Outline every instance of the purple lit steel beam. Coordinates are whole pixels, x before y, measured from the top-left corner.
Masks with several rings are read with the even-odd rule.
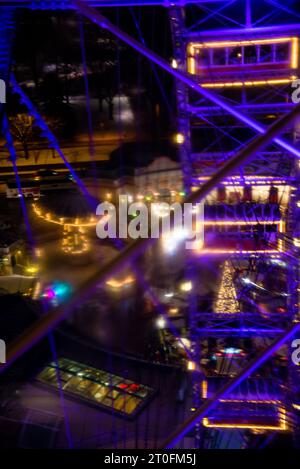
[[[9,122],[5,113],[3,118],[2,127],[3,133],[6,140],[7,146],[9,150],[10,156],[14,171],[20,199],[23,216],[25,222],[27,234],[30,246],[33,255],[34,242],[31,228],[28,216],[27,208],[25,202],[20,179],[18,171],[17,160],[17,154],[14,145],[13,139],[10,132],[9,126]],[[66,431],[67,438],[68,440],[69,448],[73,448],[73,445],[68,415],[65,407],[64,400],[63,390],[61,380],[59,375],[58,366],[57,367],[57,376],[60,399],[63,408]],[[51,349],[53,357],[57,364],[57,357],[54,339],[53,334],[49,333],[49,338]]]
[[[107,30],[141,54],[172,75],[177,79],[185,84],[190,88],[201,95],[206,99],[216,104],[242,122],[260,134],[264,134],[266,129],[263,125],[246,115],[242,113],[219,96],[202,87],[189,76],[179,70],[175,69],[165,60],[132,37],[113,24],[105,17],[96,10],[90,7],[79,0],[72,0],[72,2],[80,13],[102,28]],[[291,153],[298,158],[300,158],[300,151],[292,145],[281,138],[274,136],[273,141],[283,149]]]
[[[11,74],[10,79],[10,84],[11,84],[13,93],[18,94],[21,103],[25,105],[28,110],[28,112],[34,119],[34,124],[40,128],[43,137],[47,138],[49,142],[51,147],[56,150],[56,151],[72,175],[78,186],[89,203],[95,208],[93,204],[93,200],[82,181],[80,179],[70,163],[69,163],[59,145],[58,141],[55,136],[52,132],[47,124],[33,104],[24,92],[17,82],[13,74]]]
[[[0,374],[4,371],[16,360],[44,337],[73,311],[75,307],[87,300],[94,291],[98,285],[102,283],[125,266],[130,261],[134,261],[155,239],[139,239],[127,247],[118,255],[114,258],[103,268],[87,279],[82,285],[73,295],[70,301],[55,308],[48,313],[42,316],[31,326],[27,329],[12,343],[7,348],[6,364],[0,364]]]
[[[221,3],[228,0],[84,0],[85,3],[95,7],[117,7],[140,6],[162,6],[167,8],[173,6],[183,6],[189,4]],[[71,1],[65,0],[25,0],[0,0],[0,6],[27,7],[31,9],[47,9],[51,10],[56,9],[67,9],[72,8]]]
[[[88,279],[84,283],[81,288],[77,291],[69,302],[56,308],[51,312],[42,317],[22,334],[18,339],[8,346],[7,355],[7,363],[0,366],[0,373],[6,369],[19,357],[45,336],[71,313],[75,306],[85,301],[91,294],[97,286],[125,266],[129,261],[133,261],[152,244],[158,240],[147,238],[142,238],[133,242],[127,247],[115,258],[109,262],[101,269]],[[195,192],[189,195],[184,202],[189,203],[197,203],[204,199],[219,182],[230,175],[239,165],[245,162],[271,142],[275,135],[284,130],[300,114],[300,103],[294,109],[277,121],[267,130],[265,134],[257,136],[247,147],[243,149],[236,155],[225,163],[221,169],[209,180]]]
[[[19,94],[21,98],[21,102],[25,104],[30,114],[34,116],[39,126],[43,131],[45,130],[44,134],[49,140],[51,145],[56,149],[66,165],[73,175],[74,178],[84,194],[89,198],[91,198],[91,196],[81,179],[77,176],[70,163],[68,163],[62,151],[54,134],[50,130],[30,100],[18,84],[12,75],[11,80],[13,91]],[[178,335],[175,327],[170,322],[168,318],[164,307],[160,303],[149,283],[145,279],[140,269],[136,266],[132,265],[132,268],[135,272],[137,276],[137,281],[143,289],[145,291],[147,291],[156,307],[160,310],[160,314],[164,316],[170,328],[188,354],[188,351]],[[7,139],[12,159],[14,171],[15,172],[20,194],[20,184],[16,162],[17,157],[14,148],[12,139],[9,133]],[[24,218],[29,235],[31,233],[28,218],[24,201],[21,198]],[[116,245],[117,249],[120,250],[122,246]],[[31,244],[33,247],[33,239],[31,235]]]
[[[16,162],[17,156],[14,146],[12,137],[9,131],[8,122],[6,115],[3,116],[3,131],[7,142],[17,183],[23,215],[27,229],[30,246],[33,247],[34,243],[31,230],[26,207],[22,190]],[[144,291],[147,291],[156,308],[158,309],[160,314],[164,317],[169,327],[174,335],[182,345],[188,356],[190,356],[189,350],[185,346],[178,334],[176,329],[170,321],[167,314],[164,306],[159,301],[149,283],[145,279],[142,273],[138,267],[132,264],[132,268],[136,274],[138,283]],[[27,96],[22,92],[23,101],[31,109],[35,109]],[[89,194],[83,183],[79,177],[77,177],[79,184],[84,187],[87,194]],[[50,138],[56,140],[55,136],[51,133]],[[21,88],[19,86],[18,91],[20,95]],[[71,440],[68,435],[68,441],[71,442]],[[41,115],[38,120],[42,120]],[[119,250],[121,248],[117,246]],[[67,428],[67,434],[69,432]]]
[[[202,335],[206,337],[210,336],[212,334],[231,334],[233,335],[237,333],[245,336],[252,334],[256,336],[259,335],[277,335],[283,333],[285,329],[259,328],[241,328],[239,327],[235,329],[234,327],[230,328],[219,328],[216,326],[215,328],[211,327],[205,328],[197,328],[197,332]],[[233,316],[232,320],[239,320],[234,318],[234,314],[231,315]]]
[[[238,28],[226,29],[204,30],[197,32],[191,32],[186,34],[189,39],[198,39],[205,38],[206,41],[213,38],[215,39],[219,39],[223,37],[227,39],[229,37],[233,39],[235,36],[240,38],[244,36],[246,37],[252,34],[256,35],[261,34],[264,36],[267,34],[282,33],[288,34],[295,33],[299,33],[300,24],[294,23],[296,24],[278,25],[257,27],[237,29]]]
[[[271,358],[274,353],[297,333],[300,329],[300,323],[296,323],[289,328],[267,348],[263,351],[248,364],[243,371],[234,378],[226,383],[220,390],[215,393],[213,398],[207,400],[199,409],[194,412],[192,416],[188,419],[165,440],[162,446],[164,448],[172,448],[198,423],[213,409],[218,405],[219,400],[223,398],[238,386],[241,382],[247,378],[270,358]]]

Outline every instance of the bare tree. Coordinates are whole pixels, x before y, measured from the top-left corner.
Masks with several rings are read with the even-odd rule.
[[[10,129],[13,136],[22,146],[25,158],[29,160],[29,145],[33,140],[34,135],[33,126],[33,121],[34,121],[33,117],[27,114],[23,113],[18,113],[17,115],[9,118],[10,125]]]

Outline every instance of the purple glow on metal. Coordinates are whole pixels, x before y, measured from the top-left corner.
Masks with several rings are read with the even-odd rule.
[[[132,267],[136,274],[138,279],[139,283],[145,292],[146,290],[149,296],[150,296],[151,300],[156,308],[158,309],[159,313],[165,320],[169,329],[170,329],[172,333],[178,340],[180,344],[191,361],[193,359],[192,355],[190,351],[186,346],[179,335],[177,330],[168,316],[164,305],[161,304],[155,293],[151,287],[137,267],[134,264]]]
[[[48,335],[53,361],[55,361],[56,367],[56,378],[58,386],[59,391],[59,395],[61,406],[63,411],[65,426],[67,440],[69,449],[73,449],[74,445],[71,432],[70,419],[66,408],[64,394],[63,386],[60,374],[58,359],[56,347],[55,340],[53,333],[49,333]]]
[[[284,329],[260,328],[238,328],[238,332],[240,333],[251,334],[279,334],[284,332]],[[231,328],[221,328],[215,327],[217,328],[200,328],[198,331],[201,333],[207,334],[214,333],[222,333],[226,334],[229,333],[233,334],[235,329]],[[229,315],[231,320],[236,320],[236,322],[239,318],[238,315],[234,314],[230,315],[231,314],[227,314],[228,317]],[[224,319],[224,316],[222,316],[222,319]]]
[[[68,303],[57,307],[47,314],[41,317],[35,323],[37,330],[30,332],[31,336],[30,341],[26,342],[16,340],[15,343],[11,344],[11,348],[14,349],[14,345],[19,343],[21,347],[14,350],[10,358],[10,346],[8,347],[6,364],[0,365],[0,374],[6,370],[14,361],[29,350],[33,346],[37,343],[61,322],[65,318],[69,316],[76,306],[87,301],[96,290],[99,285],[103,283],[125,267],[129,261],[134,262],[146,248],[151,246],[156,240],[150,238],[148,239],[139,239],[134,243],[123,250],[117,258],[112,260],[108,265],[101,269],[101,275],[97,271],[91,278],[87,279],[85,283],[79,291],[75,291]]]
[[[96,10],[82,3],[82,1],[76,0],[72,0],[72,2],[79,11],[93,22],[102,28],[106,29],[121,40],[166,71],[208,100],[216,104],[229,113],[262,135],[266,133],[266,129],[263,125],[240,112],[219,96],[201,87],[196,81],[180,71],[171,67],[169,63],[127,34],[114,25]],[[273,141],[285,150],[300,158],[300,151],[292,145],[279,137],[274,137]]]
[[[69,303],[63,307],[58,307],[52,312],[38,320],[35,325],[24,332],[22,336],[9,347],[7,353],[7,363],[0,367],[0,373],[10,366],[15,360],[29,349],[60,323],[63,319],[69,315],[78,303],[84,302],[95,290],[98,285],[123,268],[130,261],[134,261],[149,247],[158,240],[151,238],[140,238],[130,244],[120,253],[118,257],[113,259],[93,275],[85,281],[80,290],[75,293]],[[195,203],[201,201],[216,185],[230,174],[237,166],[246,161],[252,156],[263,149],[272,139],[276,135],[294,120],[299,113],[300,103],[294,109],[273,124],[264,135],[257,136],[249,145],[224,164],[224,166],[218,171],[195,192],[189,195],[184,201],[186,203]]]
[[[91,199],[90,195],[80,178],[77,176],[72,167],[67,161],[63,154],[55,137],[52,133],[48,128],[35,108],[29,99],[22,90],[17,83],[13,76],[11,80],[15,90],[20,96],[22,101],[27,107],[29,111],[38,121],[41,128],[47,127],[46,132],[46,136],[54,146],[62,158],[64,163],[71,172],[74,178],[81,189],[87,198]],[[142,274],[136,266],[135,270],[138,275],[139,282],[143,284],[145,291],[148,291],[152,299],[160,310],[168,322],[169,326],[174,334],[178,339],[181,343],[185,350],[188,355],[189,352],[181,341],[177,331],[175,327],[171,325],[162,305],[159,304],[159,301],[152,290],[150,285],[145,280]],[[45,292],[44,297],[49,300],[53,299],[57,296],[54,290],[49,289]],[[28,222],[28,229],[30,230],[29,220]],[[23,217],[28,219],[26,211],[26,216]],[[119,250],[122,246],[118,246]],[[85,90],[88,91],[88,88]],[[89,141],[93,144],[93,142]],[[32,241],[33,244],[33,238]]]
[[[24,196],[22,190],[21,183],[16,162],[17,160],[17,155],[14,146],[13,139],[10,133],[8,121],[6,113],[3,118],[2,126],[9,150],[14,171],[19,194],[21,203],[24,220],[26,225],[27,233],[29,239],[29,243],[32,251],[34,247],[34,241],[28,217],[27,208],[25,203]],[[66,432],[69,448],[73,448],[73,443],[70,429],[70,425],[69,420],[66,409],[61,380],[59,375],[59,371],[57,371],[57,379],[60,397],[60,401],[63,409]],[[49,339],[53,358],[57,363],[57,356],[55,344],[53,334],[49,333]],[[50,299],[55,297],[55,292],[52,290],[48,290],[46,294],[46,298]],[[43,306],[45,313],[46,311],[45,304],[43,302]]]
[[[153,64],[151,62],[151,67],[152,73],[153,73],[158,86],[169,114],[170,116],[172,113],[171,107],[170,105],[162,83],[160,79],[157,71]],[[134,13],[133,9],[131,9],[131,15],[133,19],[136,28],[139,36],[139,38],[143,45],[146,45],[145,42],[140,26],[135,14]]]
[[[188,39],[196,38],[198,39],[203,37],[205,39],[217,37],[218,39],[221,37],[233,37],[235,40],[237,36],[239,39],[243,36],[247,36],[255,34],[276,33],[282,33],[292,32],[299,33],[300,24],[294,23],[296,24],[275,25],[271,26],[255,27],[239,29],[226,29],[206,30],[198,32],[192,32],[188,34]]]
[[[220,389],[214,396],[214,398],[210,399],[195,412],[193,416],[188,419],[185,423],[168,438],[163,447],[168,449],[172,448],[198,423],[207,415],[209,411],[216,407],[220,399],[224,398],[240,384],[244,380],[248,377],[272,356],[276,351],[296,334],[300,329],[300,322],[292,326],[277,339],[265,350],[256,358],[250,362],[248,366],[235,378],[231,380]]]
[[[71,165],[67,161],[59,147],[57,140],[48,127],[46,130],[47,135],[46,135],[50,142],[54,144],[56,149],[62,158],[64,163],[70,171],[79,186],[87,198],[90,199],[91,197],[83,183],[74,171]],[[46,125],[37,111],[17,83],[13,76],[11,79],[14,89],[20,96],[22,101],[27,107],[30,113],[37,119],[39,119],[39,126],[43,129]],[[175,336],[180,340],[177,332],[173,325],[171,325],[162,305],[160,305],[158,300],[151,288],[151,286],[146,282],[138,268],[136,267],[135,269],[139,279],[139,282],[143,284],[144,289],[148,291],[156,305],[160,307],[160,312],[166,319]],[[54,290],[48,289],[43,296],[50,300],[56,297],[56,294]],[[93,148],[93,142],[91,124],[91,115],[89,120],[90,140],[90,144]],[[86,95],[89,96],[88,91],[88,83],[85,81],[86,91]],[[181,343],[188,355],[189,352],[181,341]],[[83,35],[82,26],[81,27],[81,35]],[[84,73],[88,72],[85,67]],[[28,222],[28,226],[30,230],[29,220]],[[84,47],[83,49],[82,48],[84,54]]]
[[[60,148],[59,144],[56,138],[40,114],[27,96],[18,84],[14,76],[11,74],[10,81],[14,93],[18,94],[20,98],[20,102],[26,106],[30,115],[35,118],[35,124],[40,128],[42,132],[42,136],[48,139],[50,146],[55,149],[65,165],[69,170],[77,184],[80,189],[93,209],[96,209],[93,199],[90,195],[85,186],[81,180],[77,175],[72,166],[68,161]]]
[[[118,7],[141,6],[162,6],[168,8],[172,6],[182,6],[190,4],[219,3],[226,1],[224,0],[84,0],[85,3],[95,7]],[[13,4],[14,7],[28,7],[35,10],[40,10],[67,9],[72,7],[71,1],[65,0],[48,0],[43,1],[21,0],[4,0],[0,2],[4,5],[2,6]]]

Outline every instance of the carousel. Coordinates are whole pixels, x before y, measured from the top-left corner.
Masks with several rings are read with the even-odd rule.
[[[61,225],[62,229],[62,248],[64,252],[71,254],[80,254],[89,251],[89,244],[87,236],[88,228],[95,227],[96,219],[94,215],[97,204],[96,199],[88,200],[77,190],[71,189],[62,191],[42,197],[39,201],[33,204],[33,208],[35,215],[48,223]]]

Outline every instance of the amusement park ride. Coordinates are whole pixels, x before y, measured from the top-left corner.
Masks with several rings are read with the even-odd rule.
[[[10,82],[12,92],[17,93],[48,137],[52,146],[59,148],[56,140],[10,74],[10,52],[14,27],[14,14],[18,8],[51,10],[72,8],[111,33],[174,77],[177,101],[178,137],[184,185],[188,203],[205,200],[205,239],[203,249],[188,256],[186,268],[194,287],[190,294],[190,323],[189,335],[192,345],[192,371],[194,375],[194,408],[188,420],[181,424],[164,443],[166,448],[184,446],[184,437],[193,435],[195,447],[209,448],[213,432],[223,435],[230,431],[249,432],[267,442],[278,433],[293,434],[295,447],[300,445],[300,369],[291,362],[291,342],[300,330],[299,313],[300,182],[299,165],[300,149],[299,106],[291,101],[292,84],[299,76],[300,15],[282,2],[273,0],[261,0],[259,9],[255,0],[210,1],[182,0],[82,1],[44,0],[1,1],[0,77]],[[168,8],[173,42],[173,56],[171,64],[119,29],[105,18],[105,7],[156,6]],[[122,251],[119,256],[98,272],[82,290],[76,292],[67,304],[58,307],[42,318],[7,350],[7,362],[0,370],[4,371],[23,353],[57,325],[95,284],[105,280],[129,261],[133,261],[151,244],[152,240],[138,240]],[[197,288],[195,271],[203,259],[212,260],[217,256],[221,261],[218,291],[212,309],[204,307],[195,294]],[[14,162],[15,155],[6,120],[4,115],[3,130]],[[101,13],[94,7],[103,7]],[[248,446],[245,437],[242,445]]]

